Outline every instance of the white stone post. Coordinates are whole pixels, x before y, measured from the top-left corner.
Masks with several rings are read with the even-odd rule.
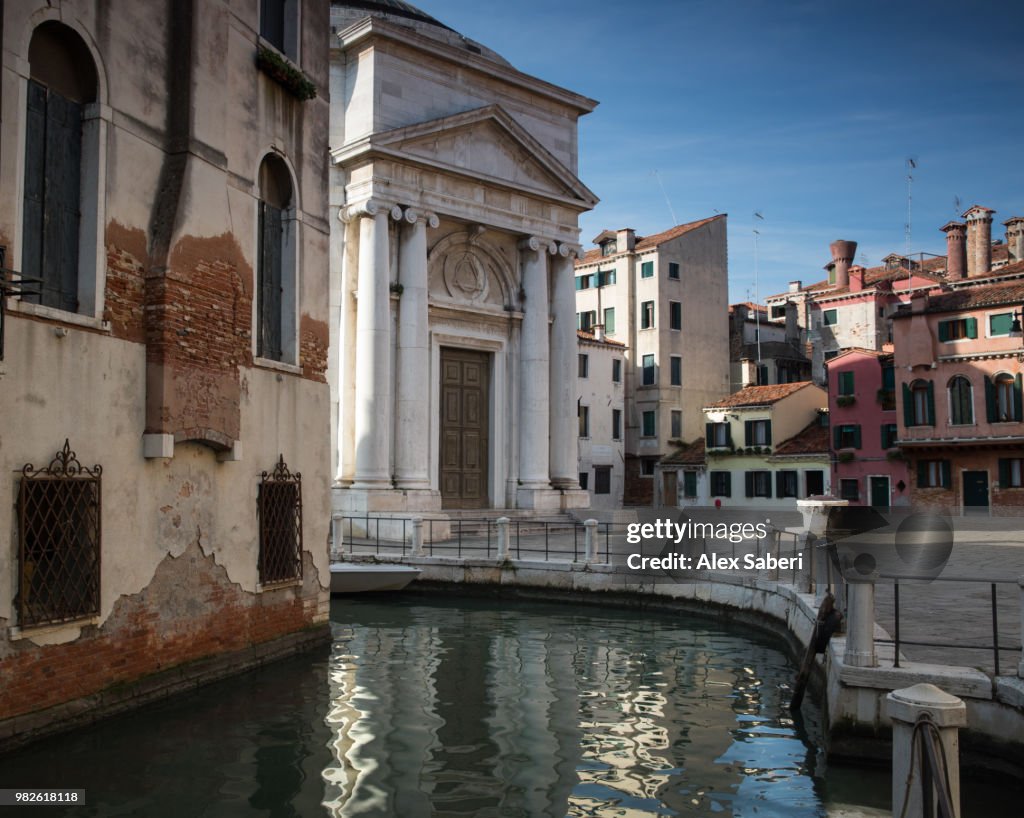
[[[388,223],[389,212],[386,206],[370,200],[353,213],[360,218],[359,260],[357,294],[354,426],[355,430],[355,471],[353,488],[360,489],[390,488],[390,425],[381,421],[389,415],[391,374],[390,369],[390,285]]]
[[[550,489],[549,467],[549,311],[547,261],[549,244],[535,237],[530,237],[519,242],[523,263],[523,286],[525,293],[525,305],[521,336],[520,379],[520,410],[518,420],[520,432],[520,488],[528,490]]]
[[[429,489],[429,414],[427,407],[430,390],[430,372],[428,306],[427,227],[437,228],[439,221],[435,214],[406,209],[403,216],[404,224],[401,232],[399,252],[399,282],[401,286],[397,346],[397,383],[395,453],[395,482],[397,487],[407,489]]]
[[[1018,583],[1020,590],[1020,612],[1021,626],[1020,633],[1024,639],[1024,574],[1018,578]],[[1020,678],[1024,678],[1024,654],[1022,654],[1022,659],[1018,667],[1018,675]]]
[[[343,518],[341,514],[333,514],[331,522],[331,532],[332,538],[330,556],[332,560],[340,560],[344,554],[344,542],[342,526],[343,524]]]
[[[412,520],[412,542],[411,555],[418,557],[424,555],[423,518],[415,516]]]
[[[504,560],[508,559],[509,553],[509,528],[510,518],[506,517],[501,517],[496,520],[497,532],[497,560]]]
[[[552,263],[552,299],[551,312],[553,319],[550,329],[550,367],[549,371],[550,407],[550,473],[552,486],[561,489],[579,489],[578,475],[577,416],[575,405],[575,391],[578,348],[575,318],[575,301],[574,248],[560,242]]]
[[[584,560],[588,565],[597,561],[597,533],[598,521],[595,519],[588,519],[584,521],[585,535],[584,546],[585,551]]]
[[[874,637],[875,582],[876,576],[847,583],[847,599],[849,620],[847,626],[844,660],[845,664],[857,667],[877,667]]]
[[[892,803],[893,815],[923,816],[923,800],[922,777],[925,747],[921,744],[913,751],[914,727],[921,717],[928,718],[937,730],[947,765],[952,805],[955,817],[960,817],[960,786],[958,728],[966,725],[966,707],[963,701],[930,684],[924,683],[889,693],[887,697],[887,712],[893,723],[893,740]],[[944,786],[944,779],[933,780],[936,787]],[[924,731],[932,728],[923,728],[918,735],[923,739],[928,738]],[[912,779],[908,795],[907,780],[910,775]],[[912,755],[915,764],[911,770]],[[937,803],[934,794],[932,802]]]

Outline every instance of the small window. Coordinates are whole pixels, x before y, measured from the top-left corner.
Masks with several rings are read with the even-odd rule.
[[[654,301],[646,301],[641,303],[641,314],[640,329],[647,329],[654,328],[655,324],[654,307]]]
[[[1013,422],[1022,420],[1021,401],[1021,375],[1014,376],[1008,373],[1001,373],[996,375],[994,381],[986,381],[986,396],[989,406],[989,422]]]
[[[785,305],[772,305],[770,313],[770,317],[773,319],[777,319],[784,318],[786,314],[786,309]]]
[[[603,313],[605,333],[610,335],[615,333],[615,308],[605,308]]]
[[[580,405],[578,411],[579,437],[582,438],[589,438],[590,435],[589,422],[590,415],[588,406]]]
[[[617,242],[613,240],[602,242],[600,246],[602,256],[605,257],[613,255],[617,252]]]
[[[894,390],[895,386],[895,371],[893,365],[886,365],[882,367],[882,388],[888,390]]]
[[[836,450],[845,449],[861,449],[861,429],[860,425],[852,424],[843,424],[834,426],[834,446]]]
[[[681,302],[671,301],[670,304],[670,330],[681,330],[682,324]]]
[[[731,472],[725,471],[712,471],[709,475],[711,497],[731,497]]]
[[[650,477],[654,475],[657,461],[657,458],[641,458],[641,476]]]
[[[668,267],[668,278],[677,280],[680,279],[680,267],[678,263],[674,262],[669,262]]]
[[[578,329],[589,333],[596,322],[596,311],[592,311],[588,311],[577,313],[577,327]]]
[[[917,483],[919,488],[951,488],[951,465],[949,460],[918,460],[917,475],[918,479]]]
[[[769,370],[767,364],[758,364],[756,370],[756,385],[769,385]]]
[[[654,410],[647,410],[642,413],[642,437],[656,437],[656,414]]]
[[[824,473],[819,470],[810,470],[805,473],[805,480],[806,496],[820,496],[824,494]]]
[[[852,502],[858,502],[860,498],[859,491],[859,480],[851,478],[844,478],[839,480],[840,486],[840,498]]]
[[[768,419],[745,421],[745,446],[760,446],[771,445],[772,440],[771,429],[771,421]]]
[[[576,276],[575,283],[577,292],[578,291],[589,289],[591,285],[592,275],[590,274]]]
[[[685,471],[683,474],[683,494],[685,498],[691,499],[697,497],[697,472],[693,471]]]
[[[617,441],[622,439],[622,410],[618,409],[612,409],[612,439]]]
[[[784,470],[776,473],[777,492],[777,496],[781,498],[794,498],[798,497],[798,472],[794,470]]]
[[[298,56],[298,10],[299,0],[261,0],[260,19],[260,36],[292,60],[297,62]]]
[[[965,339],[973,339],[977,338],[977,319],[972,317],[943,321],[939,322],[937,329],[938,331],[938,338],[940,342],[950,342]]]
[[[999,470],[999,487],[1002,489],[1024,487],[1024,459],[1018,458],[1000,458],[998,462]]]
[[[641,263],[641,278],[650,278],[654,276],[654,263],[651,261],[647,261]]]
[[[884,450],[895,448],[898,435],[898,429],[897,424],[889,423],[881,425],[881,448]]]
[[[647,386],[654,385],[656,380],[655,375],[655,357],[652,353],[642,356],[642,385]]]
[[[598,495],[606,495],[611,493],[610,489],[611,479],[611,466],[594,466],[595,480],[594,493]]]
[[[969,380],[962,376],[956,376],[950,380],[948,385],[950,408],[950,422],[954,425],[969,425],[974,423],[973,400],[973,391]]]
[[[259,527],[259,550],[258,565],[259,583],[266,584],[296,580],[301,576],[302,534],[302,514],[301,479],[298,473],[292,474],[281,457],[271,473],[263,472],[257,498],[257,511]]]
[[[706,423],[706,438],[705,443],[707,448],[724,448],[732,445],[730,424],[726,422],[718,423]]]
[[[904,421],[906,426],[934,425],[935,412],[934,399],[934,386],[931,381],[917,380],[909,385],[903,384],[904,410]]]
[[[579,484],[581,489],[586,490],[588,489],[589,481],[589,472],[579,472]]]
[[[772,498],[771,472],[767,471],[749,471],[745,473],[746,487],[746,496],[749,498]]]
[[[671,410],[671,426],[670,437],[677,439],[682,437],[682,414],[681,410]]]
[[[681,386],[682,382],[681,367],[681,356],[670,356],[670,383],[674,386]]]
[[[602,287],[612,285],[616,283],[616,272],[613,268],[612,270],[598,271],[596,275],[596,287]]]
[[[257,263],[256,326],[256,357],[277,361],[295,363],[295,290],[294,286],[296,239],[295,207],[290,174],[284,161],[278,155],[267,155],[261,164],[259,174],[258,230],[259,240]]]
[[[839,354],[839,350],[834,349],[832,350],[826,350],[823,354],[824,361],[828,361],[834,358]]]
[[[1007,313],[994,314],[989,316],[989,334],[991,337],[1004,336],[1008,336],[1011,332],[1013,321],[1013,312],[1005,312]]]
[[[578,354],[578,378],[588,378],[589,370],[589,354]]]
[[[618,358],[614,358],[612,361],[612,373],[611,377],[613,383],[622,383],[622,360]]]
[[[838,384],[838,394],[842,396],[854,396],[854,373],[851,371],[839,372],[837,380]]]
[[[834,326],[837,322],[837,310],[835,309],[823,310],[823,325],[828,326]]]

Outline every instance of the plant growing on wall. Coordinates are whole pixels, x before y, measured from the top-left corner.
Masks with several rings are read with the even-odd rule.
[[[851,395],[839,395],[836,400],[837,406],[845,408],[850,406],[855,403],[855,396]]]
[[[853,452],[845,451],[839,453],[837,457],[838,461],[842,463],[848,463],[854,460],[855,456]]]
[[[299,100],[304,101],[315,98],[317,93],[315,84],[296,66],[275,51],[266,47],[260,47],[257,52],[256,59],[256,64],[258,68],[274,80],[293,96]]]

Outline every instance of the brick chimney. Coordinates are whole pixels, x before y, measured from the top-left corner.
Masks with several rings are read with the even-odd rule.
[[[956,280],[966,277],[967,273],[966,238],[966,225],[955,221],[951,221],[939,229],[946,233],[947,249],[947,278]]]
[[[632,252],[635,247],[635,232],[633,228],[624,228],[617,231],[617,248],[618,252]]]
[[[837,240],[829,244],[835,269],[835,282],[837,287],[849,287],[849,268],[856,253],[857,245],[855,241]]]
[[[849,274],[849,288],[851,292],[860,292],[864,287],[864,281],[865,267],[858,265],[849,266],[848,276]]]
[[[1006,226],[1006,242],[1008,246],[1009,257],[1008,260],[1012,262],[1024,259],[1024,217],[1014,217],[1002,223]]]
[[[966,211],[963,215],[967,222],[967,236],[966,240],[967,262],[967,277],[985,275],[991,271],[991,234],[992,214],[996,211],[976,205]]]

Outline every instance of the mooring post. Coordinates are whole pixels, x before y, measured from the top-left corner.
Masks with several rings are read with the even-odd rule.
[[[1024,636],[1024,574],[1018,578],[1018,583],[1020,590],[1020,610],[1021,628],[1020,633]],[[1022,658],[1018,668],[1018,675],[1020,678],[1024,678],[1024,654],[1022,654]]]
[[[893,733],[892,807],[894,816],[928,816],[944,812],[925,811],[926,806],[944,803],[954,818],[960,818],[960,786],[958,729],[966,724],[966,707],[963,701],[931,684],[921,683],[908,688],[894,691],[887,695],[887,712],[892,721]]]
[[[412,520],[412,542],[411,555],[418,557],[424,555],[423,521],[423,517],[414,517]]]
[[[343,557],[344,551],[344,544],[342,528],[343,518],[341,514],[333,514],[331,524],[331,559],[337,561]]]
[[[587,565],[596,562],[597,542],[597,533],[598,521],[595,519],[588,519],[584,521],[585,534],[584,547],[585,556],[584,558]]]
[[[848,616],[844,663],[856,667],[877,667],[877,662],[874,637],[875,591],[876,572],[856,581],[846,581]]]
[[[497,532],[497,559],[504,560],[508,559],[509,553],[509,528],[510,518],[506,517],[501,517],[496,520]]]

